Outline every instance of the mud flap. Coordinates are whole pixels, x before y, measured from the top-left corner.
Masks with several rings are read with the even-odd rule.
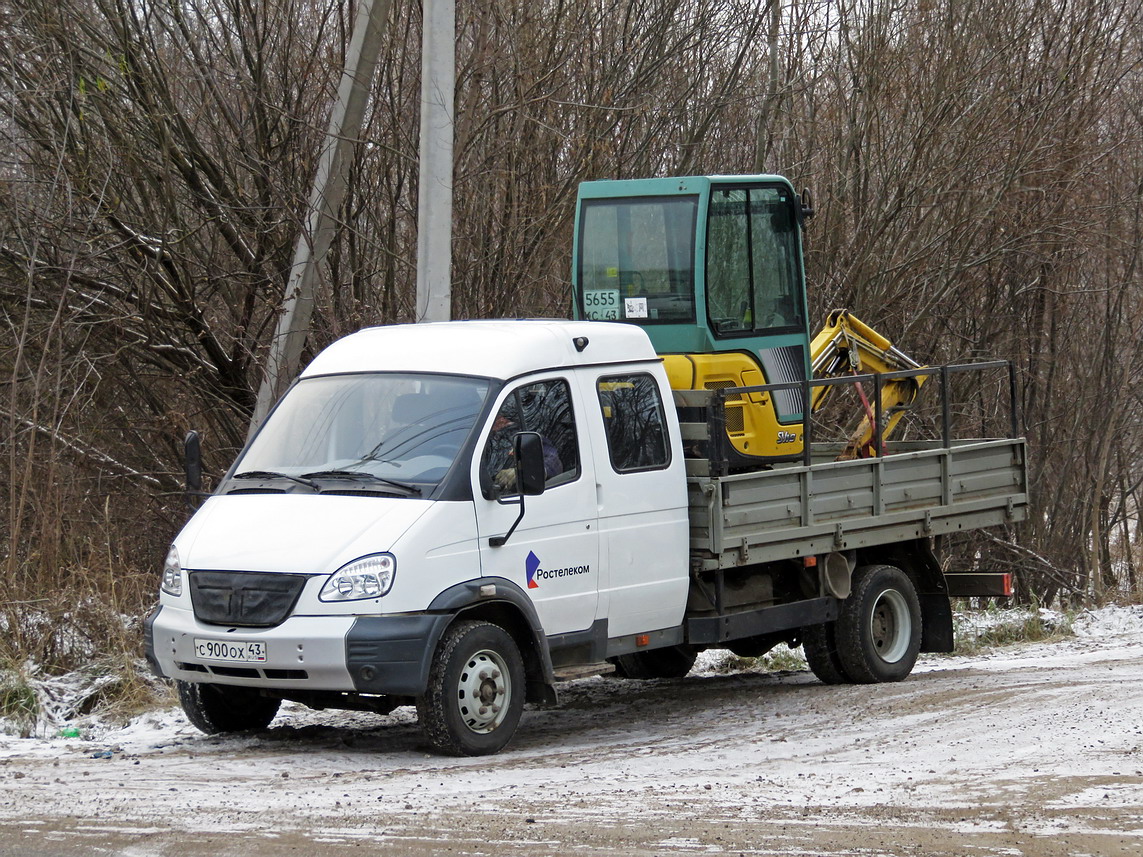
[[[919,597],[922,614],[922,635],[920,651],[928,653],[945,653],[952,652],[954,647],[954,638],[951,605],[948,596],[939,594],[920,594]]]

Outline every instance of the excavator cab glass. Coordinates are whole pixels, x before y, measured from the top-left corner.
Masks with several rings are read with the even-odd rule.
[[[575,313],[578,318],[628,322],[644,326],[659,353],[707,353],[744,350],[757,356],[766,348],[800,345],[801,361],[808,372],[804,351],[808,345],[798,206],[793,189],[785,179],[774,176],[749,177],[697,177],[584,182],[579,189],[572,280],[575,288]]]
[[[777,187],[713,187],[708,211],[706,253],[706,282],[707,312],[711,329],[717,338],[740,336],[770,330],[798,331],[805,328],[804,300],[799,259],[800,254],[791,195]]]

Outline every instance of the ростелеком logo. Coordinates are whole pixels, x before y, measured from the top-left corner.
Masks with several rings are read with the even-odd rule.
[[[536,573],[540,565],[540,561],[534,552],[530,551],[526,559],[526,569],[527,589],[533,589],[538,588],[539,584],[535,580]]]
[[[589,564],[574,565],[565,567],[553,568],[541,568],[539,559],[534,552],[530,551],[525,562],[527,585],[528,590],[539,588],[538,579],[550,580],[561,578],[590,574],[591,569]]]

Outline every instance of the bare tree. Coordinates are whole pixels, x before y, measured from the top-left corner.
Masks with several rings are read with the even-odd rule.
[[[780,169],[814,190],[818,213],[805,237],[810,300],[816,316],[846,304],[929,363],[1007,356],[1017,364],[1020,402],[1031,451],[1033,518],[1021,527],[957,546],[951,561],[1017,569],[1024,599],[1103,598],[1139,592],[1143,306],[1139,256],[1143,242],[1143,21],[1137,7],[1114,0],[969,0],[957,4],[778,0],[461,0],[458,4],[453,313],[457,317],[567,314],[574,189],[584,179]],[[57,643],[18,619],[43,592],[75,592],[55,609],[61,615],[86,598],[137,613],[151,596],[164,543],[185,512],[179,492],[179,443],[187,427],[204,428],[216,472],[243,440],[284,291],[355,10],[339,0],[26,0],[0,0],[0,126],[5,152],[0,172],[0,415],[2,560],[0,610],[28,634],[4,644],[22,652]],[[417,4],[395,4],[362,134],[315,291],[314,316],[302,358],[357,326],[413,320],[420,22]],[[1000,417],[993,389],[963,387],[958,424],[975,429]]]

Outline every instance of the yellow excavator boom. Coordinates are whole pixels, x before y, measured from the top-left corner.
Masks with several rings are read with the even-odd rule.
[[[925,368],[895,347],[889,340],[855,317],[847,309],[830,311],[824,326],[811,340],[812,373],[814,378],[827,378]],[[885,379],[881,386],[881,424],[880,437],[882,441],[893,432],[903,415],[912,405],[927,376],[919,375],[913,377]],[[880,455],[883,451],[875,448],[874,408],[865,400],[865,417],[850,437],[840,460]],[[811,397],[811,408],[815,413],[821,408],[835,388],[831,386],[815,387]],[[859,392],[864,401],[864,391],[859,387]]]

